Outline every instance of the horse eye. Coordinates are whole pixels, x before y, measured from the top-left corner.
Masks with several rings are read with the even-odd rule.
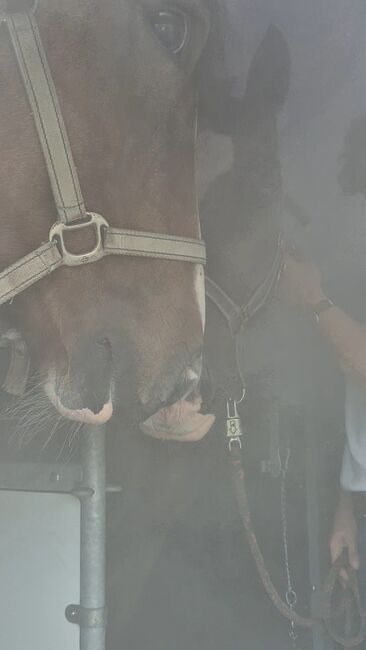
[[[157,36],[165,48],[171,53],[175,55],[181,52],[186,45],[189,39],[190,33],[189,17],[184,13],[177,9],[169,10],[160,11],[153,16],[152,25]]]

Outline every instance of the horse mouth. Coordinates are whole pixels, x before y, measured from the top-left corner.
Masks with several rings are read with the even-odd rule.
[[[215,420],[215,416],[211,414],[204,414],[200,412],[202,404],[202,400],[200,396],[192,395],[180,400],[171,406],[163,408],[140,425],[140,429],[145,433],[152,437],[163,440],[167,440],[187,442],[196,442],[202,439],[210,430]]]
[[[113,406],[111,401],[107,402],[98,413],[93,413],[89,408],[71,409],[63,406],[58,398],[54,401],[54,405],[59,413],[64,417],[71,420],[85,424],[89,424],[99,426],[106,423],[111,419],[113,412]]]
[[[113,414],[113,408],[112,397],[111,394],[109,398],[97,414],[88,408],[78,407],[80,408],[69,408],[62,403],[62,400],[56,391],[54,377],[52,376],[47,382],[45,386],[45,391],[50,401],[61,416],[67,419],[85,424],[87,424],[99,426],[108,422],[111,418]]]

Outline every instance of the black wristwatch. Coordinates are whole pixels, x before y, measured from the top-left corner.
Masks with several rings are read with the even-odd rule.
[[[317,323],[321,322],[320,321],[320,317],[321,313],[333,307],[334,307],[334,303],[330,300],[327,298],[323,298],[325,299],[320,300],[316,305],[312,307],[312,310],[315,317]]]

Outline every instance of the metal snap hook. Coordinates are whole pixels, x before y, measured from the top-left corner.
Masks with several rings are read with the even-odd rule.
[[[241,437],[243,433],[241,425],[241,420],[238,411],[237,406],[238,402],[233,399],[227,399],[226,435],[229,439],[229,448],[230,452],[236,444],[240,450],[242,447]]]

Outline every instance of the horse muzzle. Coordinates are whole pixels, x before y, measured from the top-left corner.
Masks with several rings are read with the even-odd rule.
[[[155,438],[166,440],[171,440],[185,442],[196,442],[202,439],[210,430],[215,420],[214,415],[200,413],[202,402],[200,396],[191,396],[191,399],[183,399],[168,407],[160,409],[157,413],[146,420],[140,427],[143,432]]]

